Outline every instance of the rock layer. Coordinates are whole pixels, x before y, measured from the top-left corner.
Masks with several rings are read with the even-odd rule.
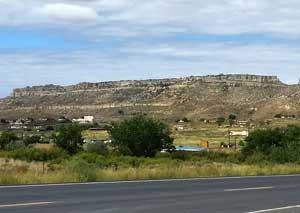
[[[300,85],[287,85],[283,83],[275,76],[239,75],[211,75],[209,76],[194,76],[185,78],[148,80],[137,81],[131,80],[123,81],[92,83],[82,83],[71,86],[60,86],[54,85],[36,86],[19,89],[15,89],[10,97],[0,100],[0,117],[17,117],[24,116],[28,117],[43,116],[56,117],[62,115],[73,117],[90,114],[95,115],[99,119],[108,120],[138,113],[147,113],[155,116],[172,119],[184,116],[192,118],[215,118],[219,116],[226,116],[231,113],[235,113],[242,119],[255,119],[270,118],[279,113],[286,114],[300,115]]]

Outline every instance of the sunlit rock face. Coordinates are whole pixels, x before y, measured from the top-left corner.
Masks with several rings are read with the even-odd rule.
[[[75,116],[94,115],[99,119],[107,120],[116,119],[120,117],[129,116],[139,113],[145,113],[162,118],[168,119],[172,119],[183,116],[196,119],[205,118],[214,118],[232,113],[237,114],[240,118],[247,119],[255,119],[270,118],[279,113],[300,116],[300,85],[288,85],[284,84],[275,76],[239,75],[224,75],[199,76],[195,76],[183,78],[146,80],[137,81],[131,80],[110,82],[88,83],[82,83],[71,86],[60,86],[54,85],[36,86],[19,89],[15,89],[10,97],[0,100],[0,117],[12,117],[29,116],[38,117],[42,116],[57,117],[61,115]],[[121,108],[124,113],[120,113]]]

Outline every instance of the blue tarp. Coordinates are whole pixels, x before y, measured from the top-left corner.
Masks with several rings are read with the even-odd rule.
[[[208,151],[206,150],[208,149],[199,147],[185,146],[176,146],[176,151],[184,151],[195,152],[204,151]]]

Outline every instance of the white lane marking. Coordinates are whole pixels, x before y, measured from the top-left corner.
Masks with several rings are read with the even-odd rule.
[[[283,210],[291,209],[300,208],[300,205],[296,205],[294,206],[290,206],[278,208],[270,209],[260,210],[256,211],[246,212],[244,213],[260,213],[269,212],[273,212]]]
[[[112,184],[133,183],[141,183],[162,182],[186,181],[215,180],[221,180],[242,179],[263,178],[270,178],[291,177],[300,177],[300,175],[296,174],[298,175],[283,175],[263,176],[247,176],[227,177],[220,177],[196,178],[176,179],[169,179],[149,180],[139,180],[133,181],[135,180],[129,181],[116,181],[100,182],[96,182],[76,183],[68,183],[40,184],[20,185],[16,185],[0,186],[0,189],[7,188],[18,188],[39,187],[60,186],[68,186],[85,185],[89,185],[108,184]]]
[[[10,204],[0,205],[0,208],[4,208],[19,207],[30,206],[45,205],[53,204],[55,202],[36,202],[32,203],[22,203],[16,204],[18,203],[14,204]]]
[[[246,188],[231,189],[226,189],[223,191],[228,192],[243,191],[260,190],[273,189],[274,187],[272,186],[268,186],[270,187],[260,187]]]

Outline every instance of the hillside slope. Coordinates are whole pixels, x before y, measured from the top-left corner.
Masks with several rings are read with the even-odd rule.
[[[10,97],[0,100],[0,117],[5,118],[28,117],[57,117],[61,115],[66,115],[70,117],[76,117],[86,115],[95,115],[97,119],[109,120],[123,116],[130,115],[141,112],[164,118],[176,119],[184,116],[191,118],[215,118],[219,116],[226,116],[231,113],[235,113],[242,119],[257,119],[270,118],[279,113],[293,115],[300,117],[300,85],[288,85],[284,84],[275,76],[237,75],[217,75],[215,76],[203,76],[172,79],[133,81],[124,81],[93,83],[81,83],[77,85],[64,87],[55,85],[37,86],[20,89],[15,89]]]

